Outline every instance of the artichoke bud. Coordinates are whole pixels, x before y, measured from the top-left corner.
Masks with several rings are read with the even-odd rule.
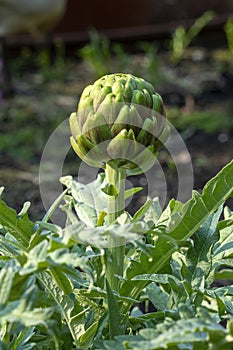
[[[146,101],[146,105],[148,108],[152,108],[152,99],[150,93],[149,94],[148,90],[144,89],[141,91],[143,91]]]
[[[144,122],[143,126],[140,131],[137,137],[137,141],[142,144],[146,146],[151,144],[155,138],[154,133],[156,129],[157,124],[157,120],[155,119],[154,121],[148,118],[144,121]]]
[[[163,130],[165,124],[165,120],[164,116],[159,113],[154,113],[156,114],[152,115],[151,120],[152,118],[153,123],[157,125],[156,129],[154,129],[154,134],[157,138],[160,135]]]
[[[93,105],[93,99],[91,97],[87,97],[85,98],[80,100],[78,108],[78,112],[82,110],[90,110],[90,109]]]
[[[134,103],[139,105],[146,106],[146,100],[145,96],[142,91],[138,90],[134,90],[133,92],[132,99],[132,103]]]
[[[122,93],[117,93],[115,97],[115,102],[124,102],[124,97]]]
[[[139,152],[137,156],[134,158],[134,162],[130,168],[129,166],[130,171],[128,171],[128,175],[136,175],[148,171],[154,163],[155,161],[155,155],[157,155],[157,153],[155,153],[155,147],[152,145],[150,145]]]
[[[162,114],[163,114],[164,110],[163,101],[160,95],[156,93],[155,92],[152,96],[153,104],[153,110],[154,110],[159,113]]]
[[[102,113],[98,111],[94,114],[90,112],[84,125],[83,128],[82,132],[95,144],[97,144],[104,141],[112,138],[112,134],[110,129],[106,122]]]
[[[115,120],[114,124],[112,125],[111,130],[112,134],[115,136],[119,133],[120,133],[121,130],[126,128],[127,122],[128,111],[129,107],[126,105],[121,106],[121,108],[117,117]]]
[[[71,143],[75,151],[83,160],[92,165],[102,167],[107,163],[114,167],[123,167],[126,169],[133,169],[135,173],[140,172],[143,167],[143,161],[147,167],[152,166],[153,164],[158,151],[166,140],[169,132],[164,120],[166,116],[162,98],[155,91],[152,85],[144,80],[129,74],[118,73],[104,76],[91,85],[85,88],[81,96],[78,108],[78,113],[72,113],[70,117],[70,126],[72,134]],[[146,149],[150,158],[146,159]]]
[[[153,85],[147,82],[145,82],[145,87],[144,88],[148,91],[150,95],[153,95],[155,92],[154,87],[152,86]]]
[[[164,144],[168,138],[170,133],[170,129],[169,125],[166,125],[163,130],[158,139],[154,142],[154,146],[158,149],[160,149]]]
[[[102,91],[102,87],[101,84],[98,84],[95,86],[94,93],[95,98],[99,96]],[[92,91],[93,87],[92,88],[90,91],[88,97]]]
[[[102,165],[111,159],[108,156],[105,151],[105,146],[102,146],[101,144],[97,146],[88,140],[88,138],[83,135],[80,135],[76,140],[78,146],[81,152],[86,158],[86,162],[91,165],[92,165],[92,163],[93,159],[95,163],[98,162]]]
[[[96,90],[94,95],[95,101],[95,105],[97,109],[100,103],[101,104],[107,95],[111,93],[112,91],[111,87],[110,86],[106,86],[101,89],[101,90],[96,92]]]
[[[104,116],[106,122],[111,125],[114,121],[115,117],[115,113],[116,105],[114,102],[115,95],[112,92],[105,97],[103,101],[100,105],[98,111],[100,111]]]
[[[116,81],[113,85],[112,87],[112,91],[116,96],[118,93],[122,93],[124,90],[124,89],[121,82],[120,81]]]
[[[75,112],[70,115],[70,117],[69,122],[71,131],[73,136],[75,137],[76,135],[80,134],[81,131],[77,120],[77,114]]]
[[[93,85],[89,85],[85,87],[82,93],[82,95],[84,98],[90,95],[91,91],[93,87]]]
[[[136,142],[134,133],[132,129],[129,130],[123,129],[116,137],[112,139],[108,146],[107,151],[111,159],[118,159],[125,160],[125,163],[128,163],[128,160],[130,160],[134,158],[137,150],[137,144]]]
[[[131,82],[128,82],[125,84],[124,95],[126,101],[131,101],[133,93],[133,88],[130,83]]]
[[[79,147],[81,152],[85,155],[90,152],[91,149],[95,147],[95,145],[91,142],[88,140],[88,138],[81,134],[81,135],[76,138],[76,142],[78,146]]]
[[[75,140],[73,136],[71,136],[70,139],[71,145],[74,150],[79,157],[83,160],[90,165],[95,167],[99,167],[100,166],[99,162],[95,161],[92,159],[87,157],[86,154],[86,149],[80,148]],[[83,150],[84,152],[84,153],[82,152]]]
[[[136,79],[138,82],[139,78],[134,77],[131,75],[129,75],[128,80],[128,82],[131,86],[133,90],[137,89],[137,84]]]

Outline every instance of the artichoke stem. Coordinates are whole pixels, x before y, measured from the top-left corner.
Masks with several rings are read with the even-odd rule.
[[[109,247],[106,252],[106,276],[109,284],[112,290],[118,291],[119,278],[116,276],[123,276],[124,263],[125,243],[125,239],[121,237],[117,237],[110,233],[109,240]],[[125,169],[112,167],[108,164],[106,164],[105,172],[106,178],[106,182],[113,185],[117,189],[117,194],[112,196],[108,195],[108,224],[112,224],[117,218],[120,215],[124,212],[124,206],[125,202],[124,198],[125,186],[126,173]]]

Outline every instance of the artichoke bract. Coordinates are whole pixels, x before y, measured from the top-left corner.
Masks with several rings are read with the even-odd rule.
[[[169,134],[169,128],[166,122],[166,114],[162,98],[154,89],[152,85],[141,78],[136,77],[130,74],[117,73],[103,76],[92,85],[87,86],[83,91],[79,101],[77,113],[72,113],[70,117],[71,139],[71,145],[80,158],[90,165],[104,168],[107,162],[112,167],[123,168],[127,170],[129,174],[140,173],[147,171],[154,163],[158,152],[166,140]]]

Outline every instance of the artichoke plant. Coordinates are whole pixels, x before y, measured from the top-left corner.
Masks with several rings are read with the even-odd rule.
[[[155,92],[153,86],[141,78],[128,74],[118,73],[104,76],[84,89],[79,102],[77,113],[72,113],[70,117],[71,137],[71,144],[80,158],[90,165],[103,168],[105,172],[105,178],[102,190],[107,194],[107,208],[104,212],[105,217],[104,223],[108,225],[117,224],[118,218],[125,212],[125,180],[128,175],[144,173],[154,164],[157,153],[167,138],[169,133],[164,105],[161,96]],[[111,231],[108,237],[108,248],[106,252],[106,278],[112,290],[119,290],[119,276],[123,276],[124,266],[124,260],[125,238],[120,235],[114,236]],[[100,213],[97,225],[103,225],[102,213]]]
[[[125,169],[130,173],[137,173],[144,172],[150,168],[154,163],[158,151],[166,140],[169,133],[169,128],[166,122],[166,115],[163,101],[160,95],[156,93],[152,85],[141,78],[136,77],[130,74],[117,73],[103,76],[92,85],[87,86],[82,93],[79,103],[77,113],[72,113],[70,117],[70,126],[72,134],[71,141],[72,146],[79,157],[90,165],[104,168],[107,163],[113,167]]]

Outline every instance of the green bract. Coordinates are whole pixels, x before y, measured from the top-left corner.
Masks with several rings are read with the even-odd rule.
[[[77,113],[72,113],[70,117],[70,125],[72,134],[71,141],[72,146],[79,157],[90,165],[104,168],[106,163],[114,167],[119,167],[127,169],[129,173],[139,173],[144,172],[150,168],[154,163],[156,154],[168,137],[169,132],[169,128],[166,122],[166,115],[163,101],[160,95],[156,93],[152,85],[141,78],[136,77],[130,74],[125,74],[119,73],[104,76],[98,80],[92,85],[87,86],[82,93],[79,103]]]

